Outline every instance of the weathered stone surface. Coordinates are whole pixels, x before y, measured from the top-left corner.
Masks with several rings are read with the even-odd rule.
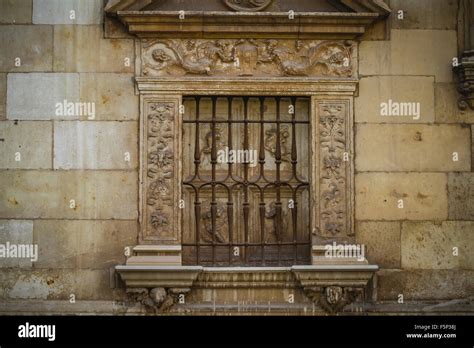
[[[441,123],[474,123],[474,111],[468,108],[467,110],[460,110],[458,106],[458,99],[460,95],[457,90],[457,85],[450,83],[435,83],[435,110],[436,122]]]
[[[89,0],[85,1],[77,0],[33,0],[33,24],[82,24],[86,25],[95,24],[100,24],[102,20],[102,0]]]
[[[474,220],[474,173],[450,173],[448,177],[449,208],[449,219],[454,220]]]
[[[6,119],[6,102],[7,82],[7,75],[5,74],[0,74],[0,120],[2,120]]]
[[[453,57],[457,57],[457,40],[456,31],[452,30],[400,30],[396,29],[391,31],[391,36],[389,41],[365,41],[360,44],[360,74],[364,76],[375,75],[418,75],[435,76],[435,82],[449,82],[453,81],[452,62]]]
[[[474,254],[472,251],[474,248],[474,222],[456,221],[445,221],[440,224],[436,224],[431,222],[402,222],[401,244],[402,264],[402,269],[474,269]]]
[[[390,6],[392,10],[391,21],[391,27],[394,29],[429,29],[452,30],[456,30],[457,22],[457,18],[458,2],[454,0],[418,0],[414,1],[398,0],[390,0]],[[398,13],[400,10],[404,11],[403,19],[398,19]]]
[[[52,220],[36,220],[34,227],[34,243],[39,245],[39,259],[34,268],[70,268],[93,269],[107,269],[117,264],[125,263],[124,249],[127,246],[135,246],[138,232],[136,221],[102,221],[82,220],[78,221]]]
[[[355,199],[356,203],[356,218],[359,220],[446,220],[448,210],[447,201],[447,175],[442,173],[362,173],[356,175],[356,195]],[[403,208],[398,208],[401,199],[403,202]]]
[[[357,243],[365,245],[366,257],[370,263],[376,264],[382,268],[400,268],[400,222],[358,222],[356,225],[356,237]]]
[[[356,170],[361,171],[388,171],[392,172],[405,171],[427,172],[432,171],[471,171],[471,138],[470,129],[456,125],[387,125],[359,124],[356,128]],[[457,153],[457,161],[452,160],[456,158],[454,153]]]
[[[31,23],[32,11],[32,0],[0,0],[0,9],[2,10],[0,13],[0,24],[27,24]]]
[[[2,155],[0,158],[0,169],[52,169],[52,123],[44,121],[25,121],[19,122],[5,121],[0,123],[0,152]]]
[[[135,37],[128,33],[128,32],[125,25],[120,22],[117,18],[109,17],[105,17],[104,20],[104,37],[108,39],[109,38],[116,38],[121,39],[126,38],[130,39]]]
[[[371,77],[361,78],[359,86],[359,95],[355,100],[355,122],[388,123],[431,123],[435,120],[434,105],[434,81],[432,77],[385,76]],[[397,103],[419,103],[419,116],[382,116],[381,111],[381,103],[389,103],[390,100]]]
[[[113,289],[110,288],[110,275],[109,270],[77,270],[63,269],[27,270],[18,270],[13,269],[0,272],[0,297],[2,300],[13,299],[25,299],[60,300],[70,301],[70,294],[74,294],[77,301],[84,300],[113,299]]]
[[[435,82],[450,82],[453,80],[452,63],[452,59],[457,56],[457,38],[456,31],[452,30],[441,31],[439,30],[391,30],[391,73],[394,75],[435,75]]]
[[[128,219],[132,220],[137,218],[138,181],[137,173],[129,171],[24,171],[1,171],[0,176],[0,181],[2,185],[0,192],[0,218],[41,218],[94,219]],[[75,206],[71,205],[71,200],[75,200]]]
[[[65,117],[56,116],[56,103],[63,103],[64,99],[70,102],[79,102],[79,74],[33,73],[31,74],[8,74],[7,114],[7,118],[11,120],[49,120],[61,118],[69,119],[78,117],[65,116]]]
[[[0,26],[0,47],[2,47],[2,53],[0,56],[0,71],[5,72],[19,72],[42,71],[52,71],[53,33],[52,26],[10,25]],[[14,64],[16,64],[21,63],[20,67]]]
[[[359,74],[363,76],[378,75],[391,75],[391,41],[361,41],[359,48]]]
[[[135,95],[134,78],[132,74],[117,74],[113,73],[99,74],[91,74],[87,73],[80,76],[81,102],[94,102],[96,111],[96,120],[137,120],[139,111],[139,97]]]
[[[55,122],[54,135],[54,169],[129,169],[137,167],[138,159],[137,149],[138,139],[138,127],[137,122],[71,121],[61,121]]]
[[[99,26],[69,26],[59,25],[54,27],[54,71],[65,72],[111,72],[132,73],[134,70],[134,44],[133,40],[125,39],[102,39],[102,28]]]
[[[388,22],[384,20],[379,20],[366,29],[366,32],[361,36],[360,40],[364,41],[367,40],[387,40],[387,35],[388,31],[387,28]]]
[[[33,221],[21,220],[0,220],[0,244],[5,245],[8,241],[10,245],[14,244],[22,244],[29,245],[33,244]],[[10,257],[8,258],[0,257],[0,268],[19,267],[23,268],[32,266],[32,258],[14,258]]]
[[[387,301],[397,301],[399,294],[403,295],[404,301],[411,300],[448,300],[465,298],[471,296],[474,290],[474,271],[457,270],[455,273],[451,270],[382,270],[378,272],[378,300]]]

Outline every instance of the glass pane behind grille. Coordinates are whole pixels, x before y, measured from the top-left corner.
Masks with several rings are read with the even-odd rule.
[[[309,99],[292,97],[184,97],[185,110],[183,136],[183,192],[185,203],[183,218],[183,263],[188,265],[197,264],[205,266],[284,266],[310,263],[309,160],[310,143],[309,122]]]

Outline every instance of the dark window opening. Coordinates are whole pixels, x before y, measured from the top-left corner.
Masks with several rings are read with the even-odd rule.
[[[183,194],[185,206],[183,217],[183,264],[210,266],[286,266],[298,264],[310,264],[310,200],[309,196],[310,156],[309,98],[299,97],[197,97],[184,97],[185,113],[183,123]]]

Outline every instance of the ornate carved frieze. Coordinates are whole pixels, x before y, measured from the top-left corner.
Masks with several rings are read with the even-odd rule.
[[[169,101],[150,101],[145,103],[146,112],[143,121],[144,132],[143,137],[143,177],[144,185],[142,215],[142,236],[144,240],[178,241],[177,228],[177,186],[176,182],[178,170],[177,166],[178,160],[178,141],[176,135],[178,118],[177,113],[178,101],[171,100]]]
[[[351,154],[352,139],[351,122],[349,118],[349,102],[345,101],[317,100],[316,107],[317,123],[316,136],[319,140],[317,149],[318,157],[316,191],[320,193],[316,199],[317,214],[316,219],[319,223],[319,235],[328,238],[339,237],[343,238],[353,235],[351,189],[352,189]]]
[[[266,39],[220,39],[213,40],[207,39],[171,40],[143,40],[142,45],[142,76],[178,77],[189,75],[197,75],[217,77],[233,77],[244,76],[267,77],[290,76],[313,77],[355,77],[355,44],[351,41],[286,40]]]
[[[273,0],[223,0],[224,3],[230,8],[236,11],[240,11],[253,12],[260,11],[264,9],[271,4]]]

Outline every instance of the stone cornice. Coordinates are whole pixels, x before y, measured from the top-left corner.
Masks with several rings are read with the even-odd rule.
[[[127,27],[129,32],[139,37],[172,38],[283,38],[308,39],[312,38],[327,39],[352,39],[364,33],[366,29],[376,20],[389,14],[390,10],[381,0],[339,1],[333,1],[337,6],[345,8],[349,11],[333,12],[295,12],[293,17],[287,12],[199,11],[187,11],[183,14],[179,10],[173,11],[150,11],[144,9],[153,2],[149,0],[134,1],[130,0],[111,0],[104,9],[108,15],[117,16]]]

